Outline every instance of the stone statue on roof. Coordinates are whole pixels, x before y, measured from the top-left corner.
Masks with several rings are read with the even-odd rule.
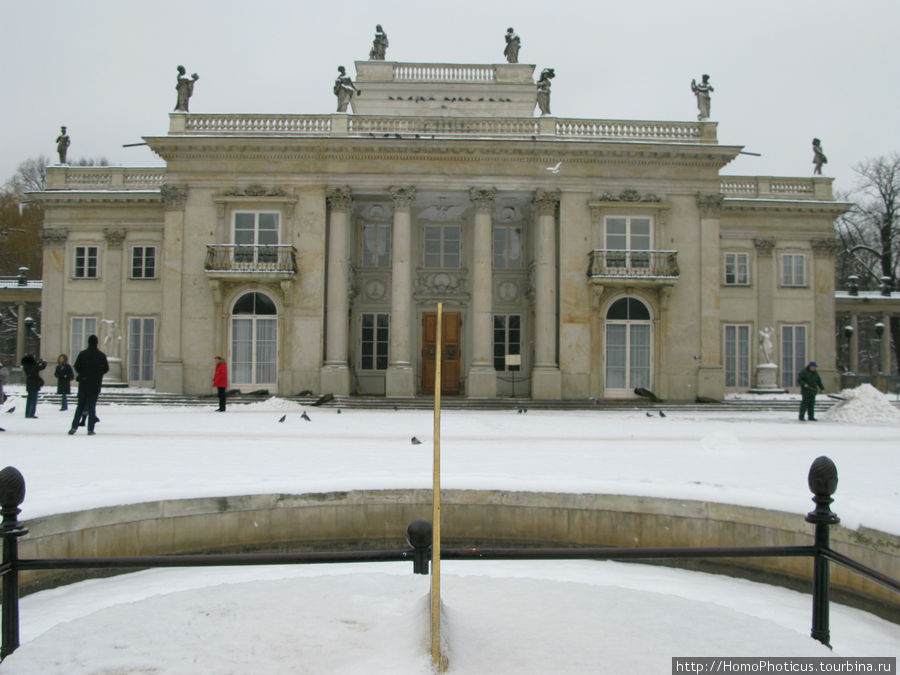
[[[357,89],[343,66],[338,66],[338,76],[335,80],[333,91],[337,98],[337,112],[346,112],[349,104],[354,94],[361,95],[361,91]]]
[[[177,102],[174,110],[178,112],[188,112],[189,100],[192,95],[194,83],[199,79],[198,74],[193,73],[190,78],[186,77],[186,70],[184,66],[180,65],[176,67],[178,72],[176,87],[177,95]]]
[[[814,138],[812,142],[812,147],[814,154],[812,162],[814,165],[814,175],[822,175],[822,166],[827,162],[827,158],[822,150],[820,139]]]
[[[388,45],[388,38],[381,25],[379,23],[376,27],[376,31],[371,50],[370,49],[369,60],[385,60],[386,52]]]
[[[59,159],[59,164],[67,164],[67,151],[70,144],[70,138],[67,134],[67,126],[61,126],[59,135],[56,140]]]
[[[555,76],[555,70],[552,68],[545,68],[541,73],[540,77],[537,83],[537,104],[540,110],[541,116],[550,114],[550,93],[551,81]]]
[[[521,44],[520,38],[515,34],[514,29],[511,27],[507,29],[505,36],[506,45],[504,50],[504,54],[508,63],[514,64],[518,63],[518,54]]]
[[[709,83],[709,74],[703,74],[701,83],[697,84],[696,79],[692,79],[691,88],[696,97],[699,111],[698,120],[703,121],[710,118],[710,107],[711,99],[710,94],[715,90]]]

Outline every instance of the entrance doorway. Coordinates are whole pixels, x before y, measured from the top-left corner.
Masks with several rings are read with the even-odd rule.
[[[627,297],[618,300],[611,305],[606,317],[605,387],[607,396],[614,397],[631,396],[634,389],[638,387],[650,389],[651,383],[651,343],[652,327],[649,311],[645,305],[635,298]]]
[[[442,375],[441,394],[456,395],[460,394],[461,350],[460,313],[446,313],[442,314],[442,346],[441,371]],[[437,328],[437,313],[424,313],[423,317],[422,346],[422,379],[421,392],[426,395],[434,393]]]

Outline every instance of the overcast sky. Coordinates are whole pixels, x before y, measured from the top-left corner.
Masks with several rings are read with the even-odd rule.
[[[520,62],[555,68],[551,106],[557,117],[695,121],[697,111],[690,80],[708,72],[713,86],[712,119],[719,122],[720,143],[742,145],[763,157],[741,156],[724,169],[729,174],[807,176],[812,174],[811,138],[818,136],[829,159],[824,174],[835,177],[840,190],[856,184],[852,166],[864,159],[900,150],[900,47],[898,43],[900,4],[897,0],[754,0],[654,0],[623,2],[430,0],[348,0],[342,1],[200,0],[0,0],[0,51],[7,85],[0,111],[0,182],[11,176],[22,159],[44,154],[56,160],[55,141],[60,125],[67,124],[72,141],[68,157],[106,157],[113,165],[159,166],[162,162],[146,148],[121,148],[146,136],[166,133],[175,98],[176,64],[201,75],[190,103],[192,112],[329,113],[336,109],[332,86],[338,64],[355,77],[353,61],[367,59],[376,23],[381,23],[390,38],[387,60],[422,62],[503,63],[504,32],[512,25],[521,38]]]

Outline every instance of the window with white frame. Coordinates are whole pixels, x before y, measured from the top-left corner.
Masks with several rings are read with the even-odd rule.
[[[807,336],[807,329],[805,325],[782,325],[781,330],[781,357],[782,387],[797,387],[797,375],[805,367],[807,356],[806,348]]]
[[[90,335],[97,335],[97,317],[71,317],[70,346],[70,353],[72,363],[79,353],[87,347],[87,341]]]
[[[364,224],[362,230],[362,266],[369,268],[386,268],[391,266],[391,224]]]
[[[782,286],[806,286],[806,275],[805,264],[806,256],[803,254],[782,254]]]
[[[493,228],[493,268],[498,269],[519,269],[522,265],[522,230],[520,226],[506,225],[498,225]]]
[[[76,246],[74,249],[74,259],[73,276],[77,279],[94,279],[99,277],[98,264],[99,250],[97,246]]]
[[[382,311],[382,313],[361,313],[361,351],[360,368],[367,371],[378,370],[386,370],[388,365],[389,347],[389,336],[390,314]]]
[[[725,285],[749,285],[749,253],[725,253]]]
[[[725,387],[749,387],[750,383],[750,325],[724,325],[724,349]]]
[[[495,371],[521,371],[521,364],[517,365],[507,364],[506,355],[521,355],[522,331],[522,320],[521,315],[514,314],[512,315],[494,315],[493,321],[494,325],[493,330],[494,334],[493,341],[493,358]]]
[[[279,243],[280,214],[276,212],[262,211],[238,211],[233,214],[233,242],[235,246],[235,262],[251,263],[256,262],[272,263],[277,261],[278,255],[276,247]]]
[[[608,251],[607,256],[607,265],[613,267],[649,267],[652,236],[652,221],[650,217],[644,216],[608,216],[605,220],[605,246]]]
[[[130,317],[128,323],[128,380],[134,382],[152,382],[154,378],[153,374],[155,338],[155,319],[151,317]]]
[[[132,249],[131,279],[152,279],[156,277],[156,246],[133,246]]]
[[[424,268],[458,268],[460,264],[460,233],[461,229],[459,225],[425,225],[424,230]]]

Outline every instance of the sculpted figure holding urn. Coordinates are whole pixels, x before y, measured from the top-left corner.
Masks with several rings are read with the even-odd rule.
[[[710,118],[710,107],[711,99],[710,94],[715,90],[709,83],[709,74],[703,74],[701,83],[699,85],[694,78],[691,84],[691,88],[697,99],[697,104],[699,111],[698,118],[699,122]]]

